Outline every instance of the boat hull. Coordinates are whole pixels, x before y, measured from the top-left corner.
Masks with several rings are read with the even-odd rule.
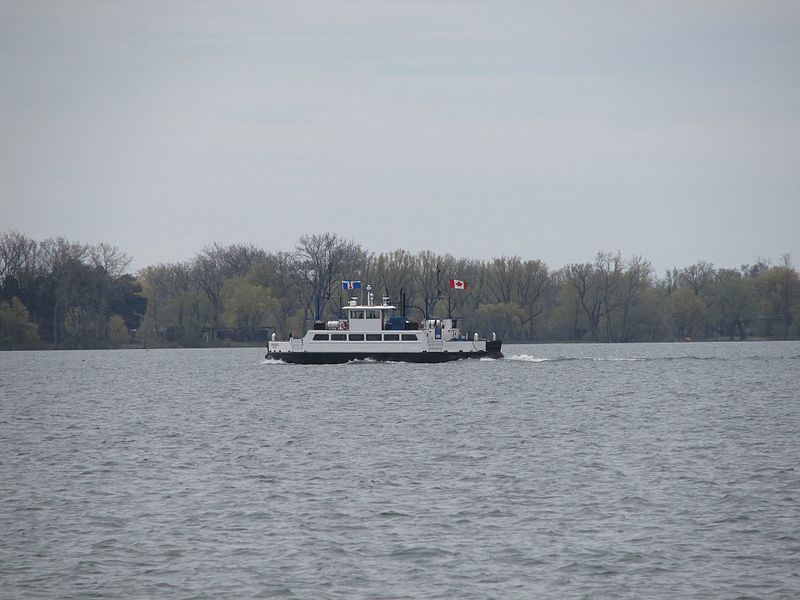
[[[295,364],[341,364],[357,360],[367,360],[385,362],[438,363],[450,362],[462,359],[489,358],[502,358],[500,342],[493,343],[489,342],[486,351],[470,352],[407,352],[403,353],[391,352],[284,352],[268,352],[264,358]]]

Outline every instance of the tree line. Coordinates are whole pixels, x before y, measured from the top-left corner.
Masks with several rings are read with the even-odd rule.
[[[88,348],[184,346],[188,347],[262,343],[274,331],[279,337],[302,334],[317,320],[338,319],[352,291],[342,290],[340,281],[357,279],[372,286],[376,299],[387,295],[396,306],[404,306],[409,320],[450,316],[461,318],[461,327],[487,335],[493,332],[506,341],[588,341],[609,342],[744,339],[800,339],[800,278],[788,255],[776,266],[763,259],[737,268],[718,268],[704,261],[657,276],[648,260],[638,256],[626,258],[619,252],[599,252],[592,261],[551,269],[541,260],[502,256],[486,261],[424,251],[414,254],[402,249],[381,253],[368,252],[357,243],[331,233],[301,236],[293,250],[270,252],[251,244],[209,245],[189,261],[151,265],[134,274],[127,271],[132,259],[111,244],[83,245],[60,238],[37,241],[12,231],[0,235],[0,348]],[[467,281],[467,290],[449,290],[448,282],[451,277]]]
[[[82,245],[60,237],[39,242],[12,230],[0,236],[0,349],[57,348],[100,348],[119,347],[130,342],[130,332],[136,329],[146,311],[147,301],[135,276],[126,271],[132,259],[110,244]]]

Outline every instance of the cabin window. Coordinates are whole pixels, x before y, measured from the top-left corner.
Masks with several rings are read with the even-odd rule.
[[[405,341],[418,341],[418,338],[416,334],[402,334],[402,340]]]
[[[312,337],[314,341],[327,341],[330,339],[329,338],[328,334],[316,334]]]
[[[399,341],[400,337],[399,334],[385,334],[384,336],[384,340],[387,341]]]
[[[344,334],[331,334],[331,341],[346,341],[348,335]]]
[[[349,334],[349,340],[352,341],[364,341],[364,334]]]
[[[364,319],[364,311],[358,310],[351,310],[350,313],[350,318],[353,319]]]
[[[381,341],[382,336],[380,335],[382,334],[366,334],[366,340],[369,341]]]
[[[366,313],[366,318],[369,319],[376,319],[380,318],[380,316],[379,311],[375,310],[367,310]]]

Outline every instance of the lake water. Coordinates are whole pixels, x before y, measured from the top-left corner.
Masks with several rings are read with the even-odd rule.
[[[268,597],[289,598],[795,598],[800,596],[800,342],[676,344],[506,346],[504,360],[473,360],[437,365],[357,363],[334,366],[300,366],[265,362],[261,349],[166,350],[0,353],[0,596],[7,598],[170,598]]]

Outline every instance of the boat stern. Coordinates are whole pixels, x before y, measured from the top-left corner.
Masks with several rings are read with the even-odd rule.
[[[502,345],[502,340],[491,340],[486,342],[486,352],[489,357],[494,358],[503,358],[503,355],[501,351]]]
[[[279,360],[281,355],[292,352],[292,341],[269,341],[267,347],[267,352],[265,355],[265,359],[275,358]]]

